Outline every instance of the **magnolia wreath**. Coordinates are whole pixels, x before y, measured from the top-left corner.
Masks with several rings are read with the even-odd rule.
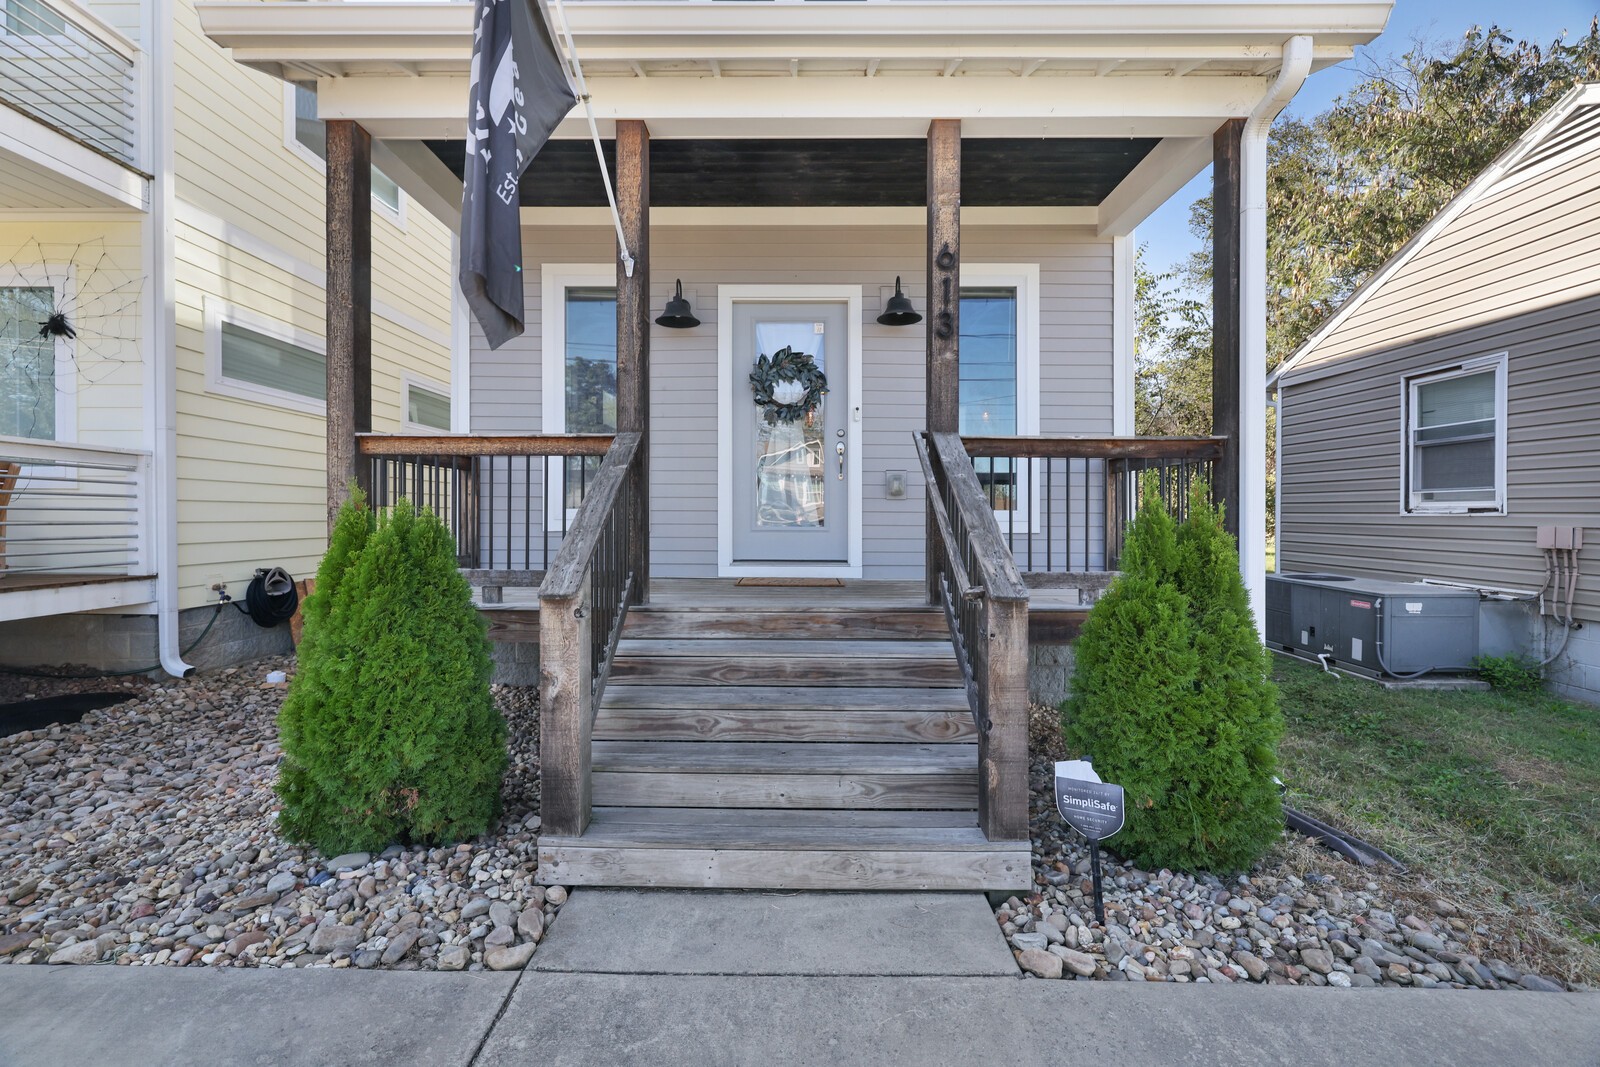
[[[749,378],[754,395],[754,403],[762,409],[767,424],[796,422],[803,419],[817,409],[827,389],[826,378],[811,356],[786,346],[770,356],[760,355]]]

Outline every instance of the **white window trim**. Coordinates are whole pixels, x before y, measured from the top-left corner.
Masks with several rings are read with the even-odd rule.
[[[314,352],[326,358],[326,347],[324,338],[210,296],[204,299],[204,328],[206,392],[213,394],[322,417],[326,416],[326,401],[224,376],[221,363],[222,323],[226,322]]]
[[[286,148],[322,176],[326,178],[326,165],[324,161],[298,140],[296,128],[295,97],[295,84],[285,82],[283,100],[283,141]],[[389,205],[374,194],[371,198],[375,214],[384,218],[403,232],[407,231],[408,223],[407,196],[404,189],[400,187],[397,208],[391,209]]]
[[[435,380],[408,372],[402,372],[401,380],[399,420],[403,432],[427,435],[447,434],[453,432],[454,417],[454,406],[452,392],[449,386]],[[411,389],[418,389],[444,397],[451,407],[452,426],[440,428],[410,421],[408,417],[410,408],[409,400]]]
[[[1400,513],[1404,515],[1478,515],[1507,514],[1506,460],[1507,446],[1507,388],[1508,352],[1493,355],[1429,369],[1402,377],[1400,384],[1401,414],[1401,456]],[[1449,379],[1483,373],[1492,370],[1495,375],[1495,490],[1492,500],[1439,502],[1418,500],[1412,486],[1414,456],[1412,445],[1417,388]]]
[[[1037,436],[1040,432],[1040,377],[1041,297],[1040,267],[1038,263],[977,263],[961,265],[960,288],[1011,288],[1017,293],[1017,436]],[[1027,500],[1039,498],[1042,463],[1033,463],[1031,474],[1032,485],[1014,513],[1006,511],[993,512],[1003,534],[1018,527],[1038,533],[1041,529],[1039,514],[1028,515]]]
[[[78,434],[78,398],[77,347],[75,338],[57,337],[54,341],[55,435],[52,440],[57,443],[76,443]],[[0,287],[52,288],[54,307],[64,306],[70,293],[77,291],[75,264],[44,264],[0,270]]]
[[[566,434],[565,391],[565,295],[569,288],[616,288],[616,268],[609,264],[547,264],[541,265],[540,343],[542,392],[541,403],[541,425],[543,434]],[[568,529],[577,509],[564,509],[561,478],[552,476],[552,471],[559,471],[565,463],[563,456],[545,460],[545,491],[548,499],[547,524],[550,530]]]

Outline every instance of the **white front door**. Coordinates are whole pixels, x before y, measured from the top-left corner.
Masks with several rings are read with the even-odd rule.
[[[733,300],[718,328],[730,332],[720,346],[726,359],[722,446],[724,537],[721,554],[724,573],[751,575],[842,575],[859,572],[859,457],[855,455],[859,409],[852,381],[859,381],[851,302],[843,299],[749,299]],[[771,359],[785,349],[811,362],[826,380],[826,390],[813,407],[801,401],[785,411],[757,404],[751,376],[763,356]],[[774,399],[794,401],[801,388],[792,386]]]

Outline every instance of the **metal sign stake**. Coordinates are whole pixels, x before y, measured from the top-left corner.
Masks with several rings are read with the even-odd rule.
[[[1095,915],[1097,921],[1104,929],[1106,922],[1103,900],[1102,882],[1099,843],[1098,837],[1089,839]]]

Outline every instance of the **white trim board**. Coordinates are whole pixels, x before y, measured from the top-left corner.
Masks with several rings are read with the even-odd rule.
[[[1501,154],[1345,300],[1278,368],[1266,381],[1268,391],[1298,367],[1326,339],[1348,319],[1392,277],[1414,258],[1463,213],[1493,190],[1505,175],[1563,124],[1577,107],[1600,102],[1600,82],[1577,86]]]
[[[862,570],[862,366],[863,360],[862,287],[858,285],[795,285],[718,285],[717,290],[718,317],[717,342],[718,364],[717,411],[718,523],[717,548],[719,577],[820,577],[860,578]],[[848,492],[847,555],[845,564],[736,564],[732,558],[732,451],[734,398],[732,309],[735,302],[790,303],[846,303],[849,355],[846,382],[850,403],[846,426]]]

